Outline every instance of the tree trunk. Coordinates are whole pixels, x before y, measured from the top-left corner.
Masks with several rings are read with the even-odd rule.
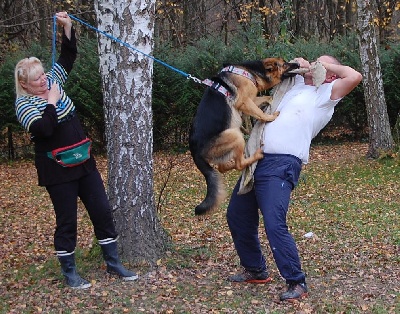
[[[40,38],[40,42],[43,47],[46,47],[48,44],[48,37],[49,39],[48,32],[48,22],[47,20],[42,17],[44,17],[46,16],[46,10],[45,6],[38,6],[38,9],[39,15],[42,19],[39,20]]]
[[[370,0],[357,0],[358,20],[358,26],[360,53],[362,67],[363,81],[365,100],[368,119],[369,133],[369,148],[367,156],[371,158],[377,158],[381,155],[393,149],[393,139],[391,133],[385,98],[378,50]]]
[[[337,28],[337,33],[343,36],[345,36],[347,32],[347,27],[349,26],[346,26],[347,22],[346,17],[346,0],[338,0],[337,9],[338,7],[337,19],[336,30]]]
[[[166,250],[167,236],[158,219],[154,202],[153,187],[153,154],[152,112],[151,107],[153,60],[146,55],[151,54],[153,46],[154,19],[155,1],[138,0],[134,2],[122,0],[96,0],[95,7],[99,29],[134,48],[129,48],[100,34],[99,40],[100,69],[103,80],[107,149],[108,153],[108,194],[119,237],[120,255],[129,262],[153,265]]]

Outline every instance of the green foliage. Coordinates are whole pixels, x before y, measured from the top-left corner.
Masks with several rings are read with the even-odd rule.
[[[341,100],[338,106],[336,107],[334,116],[330,124],[332,125],[345,127],[353,131],[353,138],[359,140],[366,136],[365,131],[367,123],[367,116],[364,101],[364,92],[363,85],[359,84],[352,92]],[[329,54],[334,56],[343,64],[354,68],[361,72],[361,66],[358,49],[358,41],[355,34],[345,37],[337,37],[330,43],[326,43],[321,45],[325,54]],[[314,45],[318,45],[317,41]]]
[[[393,128],[392,134],[393,136],[394,142],[396,143],[398,154],[398,158],[400,159],[400,124],[400,111],[397,117],[397,120]]]
[[[19,58],[13,56],[5,59],[5,61],[0,68],[0,77],[2,78],[0,81],[0,131],[8,126],[12,125],[18,128],[19,124],[15,115],[14,105],[15,101],[15,96],[14,73],[14,68],[16,63]]]
[[[266,57],[283,57],[286,61],[301,56],[311,61],[324,54],[332,55],[345,64],[361,70],[361,66],[358,51],[358,40],[354,34],[346,37],[337,37],[329,42],[321,42],[318,38],[289,40],[284,36],[278,41],[269,41],[265,39],[262,23],[254,20],[246,31],[238,32],[225,43],[223,38],[209,37],[201,39],[189,46],[174,48],[167,44],[155,46],[154,57],[184,73],[179,73],[157,62],[154,63],[153,93],[153,126],[155,150],[164,149],[187,149],[188,138],[191,122],[205,89],[204,85],[185,78],[186,73],[201,80],[214,76],[222,67],[225,62],[239,62],[245,60],[254,60]],[[95,39],[81,38],[78,47],[79,54],[66,86],[67,93],[73,100],[85,126],[99,149],[104,148],[104,123],[103,100],[97,50],[97,43]],[[6,126],[10,125],[20,128],[16,120],[13,106],[15,97],[13,73],[16,62],[23,57],[34,55],[43,60],[47,69],[51,67],[51,50],[34,43],[28,50],[15,52],[0,65],[0,76],[7,79],[0,80],[0,130],[4,130]],[[350,131],[350,137],[359,140],[367,136],[367,115],[365,110],[363,85],[359,84],[356,88],[340,102],[328,127],[332,126],[345,128]],[[399,114],[400,102],[398,88],[400,68],[400,44],[393,43],[384,47],[380,53],[386,100],[390,122],[393,129]],[[337,136],[343,138],[343,133]]]
[[[380,54],[380,59],[382,71],[384,87],[387,109],[389,117],[389,123],[393,129],[400,113],[400,95],[399,91],[400,75],[400,44],[396,43],[391,44],[393,45],[386,45]]]
[[[157,58],[162,60],[180,70],[190,74],[202,80],[214,76],[221,68],[224,62],[239,62],[245,60],[253,60],[268,57],[283,57],[286,61],[301,56],[311,61],[324,54],[332,55],[339,59],[342,63],[360,70],[357,39],[354,35],[344,38],[339,37],[329,43],[322,43],[317,39],[304,40],[300,38],[294,44],[286,40],[266,42],[263,36],[262,26],[256,23],[245,33],[239,33],[226,45],[222,44],[220,38],[208,38],[200,40],[191,46],[179,49],[172,49],[168,46],[157,47],[155,51]],[[190,123],[206,86],[188,82],[181,76],[161,65],[155,63],[153,93],[154,127],[156,149],[187,145],[188,132],[190,128]],[[359,139],[363,137],[366,124],[366,116],[362,83],[356,89],[342,100],[331,122],[332,125],[345,126],[353,131],[354,136]]]

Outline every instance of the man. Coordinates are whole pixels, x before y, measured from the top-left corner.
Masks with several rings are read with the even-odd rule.
[[[234,282],[266,283],[271,280],[267,271],[266,262],[261,250],[258,233],[259,219],[259,208],[263,218],[264,226],[274,259],[281,276],[285,279],[288,286],[288,290],[280,295],[280,301],[292,301],[306,297],[308,293],[305,276],[302,270],[299,256],[295,241],[288,230],[286,220],[291,192],[297,184],[302,165],[308,162],[309,152],[311,141],[329,121],[333,114],[335,105],[358,85],[362,79],[362,75],[350,67],[340,64],[334,57],[325,55],[317,59],[318,63],[326,69],[325,81],[318,87],[314,85],[312,71],[306,72],[303,76],[299,75],[292,79],[295,83],[283,96],[277,108],[280,114],[276,120],[261,127],[262,135],[255,135],[256,126],[251,133],[253,137],[259,137],[264,154],[264,158],[258,161],[252,174],[250,187],[245,185],[243,178],[245,171],[234,189],[227,211],[227,221],[235,247],[245,271],[228,278]],[[303,58],[293,59],[300,64],[300,69],[314,69],[315,63],[311,64]]]

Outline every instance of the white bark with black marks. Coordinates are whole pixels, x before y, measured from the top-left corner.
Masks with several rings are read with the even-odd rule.
[[[99,29],[134,48],[131,49],[101,34],[98,35],[100,62],[100,69],[103,79],[103,83],[108,161],[108,192],[118,233],[120,234],[119,245],[122,258],[134,263],[154,264],[165,251],[167,238],[157,216],[154,202],[153,185],[153,162],[152,155],[153,151],[152,116],[152,84],[153,60],[145,55],[152,55],[153,43],[155,0],[139,0],[135,1],[115,0],[97,0],[95,6]]]
[[[360,53],[362,68],[363,81],[365,100],[368,118],[369,134],[369,146],[368,157],[377,158],[381,155],[393,149],[393,140],[391,132],[384,93],[383,83],[376,36],[376,32],[373,20],[373,3],[369,0],[357,0],[358,24],[358,29]]]

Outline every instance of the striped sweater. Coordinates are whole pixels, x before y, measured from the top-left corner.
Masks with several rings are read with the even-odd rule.
[[[32,135],[32,139],[35,145],[35,164],[38,176],[38,182],[40,186],[47,186],[77,180],[85,176],[96,169],[96,165],[93,156],[83,164],[70,168],[65,168],[61,166],[53,160],[47,157],[47,153],[54,149],[71,145],[77,143],[87,137],[83,128],[75,111],[75,107],[72,101],[66,94],[63,87],[72,68],[77,55],[76,39],[74,29],[72,29],[71,39],[69,39],[63,34],[61,46],[61,52],[54,69],[54,76],[51,70],[47,75],[47,82],[49,86],[55,81],[60,85],[61,91],[61,99],[56,108],[45,100],[36,96],[22,96],[17,99],[15,106],[17,117],[24,128]]]
[[[47,100],[37,96],[23,96],[16,99],[15,108],[18,121],[21,123],[25,130],[29,131],[32,124],[36,121],[42,118],[43,113],[47,106]],[[67,80],[68,74],[61,64],[56,63],[54,67],[54,71],[50,71],[46,73],[47,79],[47,83],[49,87],[56,81],[59,85],[61,90],[61,98],[57,105],[56,110],[58,122],[63,122],[67,116],[75,110],[75,107],[72,101],[66,94],[62,87]]]

